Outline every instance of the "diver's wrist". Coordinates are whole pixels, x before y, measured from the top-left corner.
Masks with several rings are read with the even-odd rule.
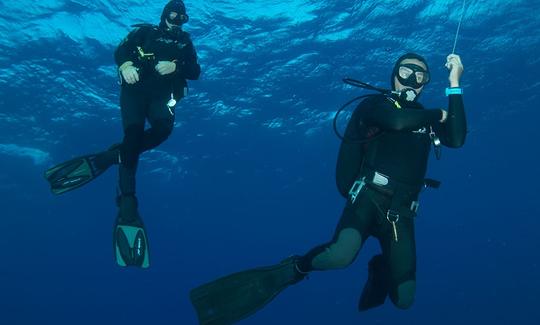
[[[459,82],[459,80],[450,80],[450,88],[458,88],[460,87]]]
[[[463,89],[460,87],[449,87],[451,88],[446,88],[445,91],[446,96],[453,95],[462,95],[463,93]]]

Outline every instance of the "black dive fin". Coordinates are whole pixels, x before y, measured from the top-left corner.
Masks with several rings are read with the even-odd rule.
[[[303,279],[304,275],[299,274],[296,268],[296,257],[291,257],[276,265],[258,268],[232,274],[221,278],[193,289],[190,294],[190,299],[196,310],[201,325],[229,325],[247,317],[266,305],[282,291],[289,286]]]

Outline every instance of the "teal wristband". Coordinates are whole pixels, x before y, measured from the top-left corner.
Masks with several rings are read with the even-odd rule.
[[[454,87],[452,88],[446,88],[445,92],[446,96],[453,95],[462,95],[463,93],[463,88],[459,87]]]

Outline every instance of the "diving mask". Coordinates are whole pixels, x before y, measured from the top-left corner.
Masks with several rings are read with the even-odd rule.
[[[396,76],[398,80],[402,85],[416,89],[417,89],[429,83],[430,79],[430,75],[428,71],[422,67],[418,65],[409,63],[400,64],[398,68],[398,72]]]

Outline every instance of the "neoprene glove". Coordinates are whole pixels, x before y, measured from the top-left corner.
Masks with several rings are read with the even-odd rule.
[[[155,67],[156,71],[161,75],[165,75],[170,74],[176,71],[176,63],[172,61],[159,61],[157,65]]]
[[[129,61],[128,61],[124,63],[119,67],[119,70],[124,80],[129,84],[133,84],[139,81],[139,75],[136,67],[133,66],[133,62]]]

